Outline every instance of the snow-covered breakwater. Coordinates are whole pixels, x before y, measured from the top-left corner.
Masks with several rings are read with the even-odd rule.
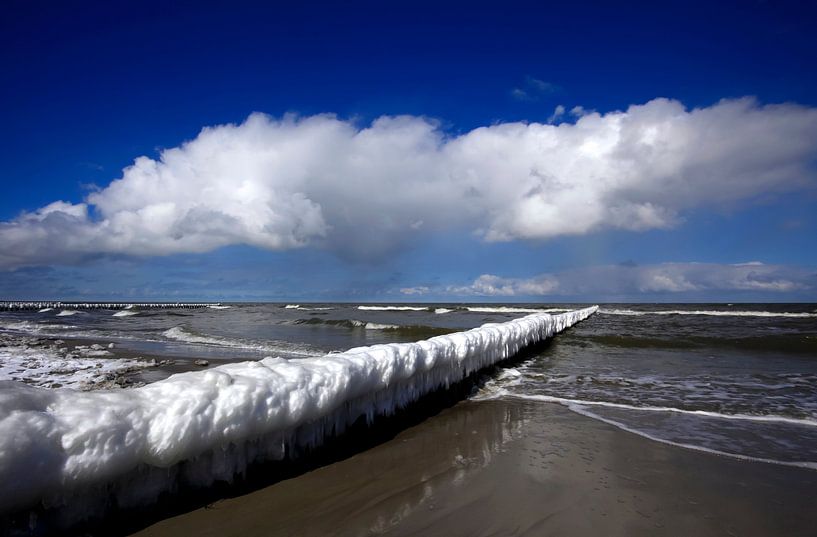
[[[596,306],[560,314],[535,314],[501,324],[489,324],[467,331],[435,337],[424,341],[363,347],[322,357],[296,360],[273,358],[220,366],[206,371],[179,374],[159,382],[131,390],[82,392],[66,389],[48,390],[11,382],[0,383],[0,516],[31,510],[50,513],[61,525],[70,525],[112,507],[129,508],[154,503],[161,493],[181,485],[206,487],[216,481],[230,481],[254,462],[282,459],[318,445],[364,416],[370,424],[378,415],[388,415],[431,392],[450,385],[483,368],[506,359],[595,313]]]
[[[185,302],[167,303],[143,303],[121,302],[117,303],[89,302],[34,301],[0,301],[0,311],[38,310],[43,309],[57,309],[59,308],[77,310],[75,309],[124,309],[128,308],[155,309],[179,308],[183,309],[213,307],[224,307],[219,303],[189,303]]]

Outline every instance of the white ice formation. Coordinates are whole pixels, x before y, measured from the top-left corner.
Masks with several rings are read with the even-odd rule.
[[[44,390],[13,382],[0,382],[0,516],[32,509],[45,509],[57,514],[61,524],[70,525],[114,505],[124,508],[152,504],[162,492],[175,490],[178,485],[201,487],[220,481],[230,481],[254,462],[278,460],[315,447],[362,417],[370,423],[378,416],[388,415],[431,392],[450,385],[483,368],[503,360],[592,315],[596,306],[556,315],[544,313],[415,342],[364,347],[316,358],[293,360],[274,358],[224,365],[204,371],[184,373],[132,390],[84,392],[68,389]]]

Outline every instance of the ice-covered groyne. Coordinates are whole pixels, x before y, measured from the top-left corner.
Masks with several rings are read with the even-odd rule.
[[[75,310],[80,309],[84,310],[105,309],[124,309],[129,308],[152,309],[187,309],[211,307],[225,307],[220,303],[194,303],[186,302],[164,303],[102,302],[72,302],[50,301],[0,301],[0,311],[11,311],[53,309],[63,308]]]
[[[129,508],[154,503],[161,493],[183,486],[203,487],[218,481],[230,481],[252,463],[286,458],[317,446],[363,417],[370,423],[379,415],[388,415],[431,392],[460,381],[476,371],[506,359],[595,313],[596,306],[560,314],[535,314],[501,324],[487,324],[474,329],[411,343],[374,345],[316,358],[293,360],[274,358],[225,365],[205,371],[177,374],[165,380],[130,390],[83,392],[66,389],[47,390],[10,382],[0,383],[0,517],[31,510],[59,514],[60,524],[69,525],[110,508]]]

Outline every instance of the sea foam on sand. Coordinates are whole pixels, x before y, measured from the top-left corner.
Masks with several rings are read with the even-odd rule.
[[[540,314],[411,343],[376,345],[321,357],[296,360],[273,358],[225,365],[205,371],[177,374],[165,380],[130,390],[83,392],[67,389],[48,390],[11,382],[0,382],[0,516],[35,508],[58,512],[58,524],[71,525],[113,506],[127,508],[154,503],[162,492],[174,490],[178,485],[205,487],[217,481],[230,481],[254,462],[278,460],[315,447],[362,417],[371,423],[378,415],[388,415],[428,393],[457,382],[480,369],[503,360],[592,315],[596,306],[556,315]]]

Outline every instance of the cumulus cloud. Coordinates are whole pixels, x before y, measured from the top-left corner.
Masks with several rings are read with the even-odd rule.
[[[562,119],[565,114],[566,110],[563,105],[557,105],[554,110],[554,111],[548,119],[548,124],[552,124],[557,123],[561,119]]]
[[[426,293],[448,294],[461,296],[512,297],[539,296],[632,296],[648,294],[669,295],[709,294],[721,292],[745,292],[771,295],[813,290],[817,287],[817,273],[797,267],[751,262],[736,264],[690,263],[667,263],[641,266],[631,263],[581,268],[561,273],[544,274],[529,278],[505,278],[493,275],[482,275],[466,286],[449,286],[439,289],[428,289]]]
[[[501,123],[451,137],[432,119],[411,116],[381,117],[365,127],[330,115],[274,118],[254,113],[243,123],[205,128],[195,139],[161,153],[157,159],[141,156],[109,185],[88,195],[80,204],[60,201],[0,224],[0,266],[14,267],[78,261],[94,255],[119,254],[147,256],[206,251],[230,244],[246,244],[275,251],[310,246],[329,248],[354,259],[372,259],[392,252],[407,241],[445,229],[470,230],[487,241],[549,238],[611,228],[639,231],[678,225],[686,209],[715,204],[735,204],[761,195],[814,187],[817,150],[817,109],[791,104],[763,106],[748,98],[723,101],[707,108],[687,109],[678,101],[659,99],[606,114],[583,111],[573,124]]]

